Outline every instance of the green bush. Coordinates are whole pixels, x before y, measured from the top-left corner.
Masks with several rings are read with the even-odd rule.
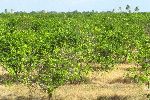
[[[21,14],[1,14],[0,25],[0,61],[4,66],[7,71],[17,80],[20,82],[26,82],[24,83],[34,82],[38,83],[42,88],[47,90],[49,94],[50,93],[59,86],[69,82],[78,81],[83,80],[83,78],[91,69],[89,65],[92,63],[97,63],[101,65],[100,67],[104,70],[113,68],[114,64],[119,63],[125,63],[133,62],[138,64],[142,66],[141,72],[148,76],[149,76],[149,59],[150,55],[149,50],[149,36],[145,31],[145,25],[149,22],[150,14],[148,13],[108,13],[103,13],[85,12],[81,13],[77,12],[69,12],[67,13],[54,13],[40,14],[42,13],[28,14],[25,13]]]

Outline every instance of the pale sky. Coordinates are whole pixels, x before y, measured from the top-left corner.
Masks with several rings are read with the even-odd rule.
[[[140,11],[145,12],[150,12],[150,0],[0,0],[0,12],[4,12],[4,9],[8,9],[9,12],[11,8],[12,9],[15,11],[24,11],[28,12],[35,11],[42,11],[40,10],[53,11],[61,12],[74,11],[76,10],[81,11],[93,11],[91,10],[98,11],[112,11],[112,9],[116,9],[116,12],[119,7],[122,7],[123,11],[128,3],[131,7],[131,9],[133,9],[137,6],[139,7]]]

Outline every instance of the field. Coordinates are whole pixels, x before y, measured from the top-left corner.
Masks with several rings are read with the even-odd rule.
[[[7,95],[11,99],[16,98],[14,99],[24,98],[29,99],[31,97],[35,99],[56,99],[68,100],[73,99],[78,100],[82,99],[89,100],[108,100],[114,99],[123,100],[137,98],[137,100],[148,98],[149,94],[146,88],[149,88],[150,74],[150,39],[149,35],[150,31],[150,13],[115,13],[109,12],[105,13],[89,12],[78,12],[58,13],[52,12],[50,13],[26,13],[4,14],[0,14],[0,59],[0,65],[3,70],[1,76],[1,88],[4,92],[0,96],[6,100]],[[22,94],[18,94],[18,91],[22,91]],[[8,91],[15,90],[10,92],[10,96]],[[17,90],[13,89],[17,87]],[[12,94],[17,96],[11,96]]]

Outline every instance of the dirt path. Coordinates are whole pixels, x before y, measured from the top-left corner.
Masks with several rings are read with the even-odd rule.
[[[129,80],[124,77],[128,71],[126,70],[131,67],[135,65],[119,64],[121,65],[117,65],[115,69],[111,71],[107,72],[97,71],[92,72],[87,76],[90,80],[91,81],[85,84],[77,84],[67,85],[61,86],[54,91],[52,99],[55,100],[148,100],[144,94],[145,94],[149,91],[144,90],[144,86],[136,85],[138,84],[133,83]],[[14,84],[10,86],[5,86],[4,84],[0,84],[0,100],[47,100],[47,94],[40,89],[41,88],[37,86],[33,87],[30,87],[30,88],[24,85],[20,84]],[[4,69],[3,71],[0,67],[0,75],[4,74]],[[31,96],[32,94],[32,98]]]

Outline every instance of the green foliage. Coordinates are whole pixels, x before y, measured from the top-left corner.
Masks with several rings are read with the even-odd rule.
[[[46,90],[50,93],[57,87],[66,83],[71,83],[74,81],[78,81],[83,80],[84,77],[91,69],[89,65],[92,63],[96,63],[100,64],[102,69],[104,70],[113,68],[114,64],[119,63],[126,63],[133,62],[138,64],[143,67],[140,71],[142,74],[138,76],[138,79],[145,81],[149,81],[149,72],[150,42],[149,35],[145,31],[145,25],[149,23],[150,14],[148,13],[108,13],[82,12],[84,13],[76,12],[72,12],[68,13],[49,13],[15,14],[7,14],[1,15],[0,23],[0,61],[4,66],[7,71],[17,80],[20,82],[30,83],[35,82],[39,84],[42,88]],[[134,78],[138,75],[135,73]],[[126,8],[129,10],[130,7]]]

